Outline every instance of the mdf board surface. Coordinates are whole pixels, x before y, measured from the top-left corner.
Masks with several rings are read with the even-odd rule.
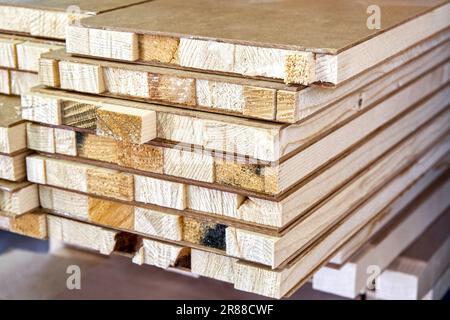
[[[68,24],[81,18],[90,16],[135,4],[145,2],[137,0],[127,0],[123,1],[117,0],[102,0],[98,1],[74,0],[53,0],[49,1],[45,0],[2,0],[0,3],[0,14],[2,18],[0,21],[0,29],[5,31],[29,34],[42,37],[61,39],[65,39],[65,29]]]
[[[129,37],[128,41],[116,45],[112,40],[104,44],[120,50],[120,46],[129,51],[134,42],[133,36],[139,35],[140,48],[134,47],[138,52],[126,55],[126,60],[135,61],[138,54],[143,59],[186,67],[217,71],[238,73],[244,75],[283,79],[287,82],[308,84],[317,81],[337,83],[352,76],[448,26],[447,16],[448,8],[438,8],[446,1],[382,1],[378,3],[382,11],[381,30],[370,30],[367,26],[369,1],[331,1],[291,0],[279,2],[264,3],[241,1],[228,2],[224,1],[200,0],[187,2],[176,0],[164,1],[154,1],[102,16],[86,19],[81,22],[82,27],[70,30],[68,36],[69,52],[83,54],[95,54],[96,38],[90,33],[110,33],[111,37]],[[344,70],[349,57],[361,59],[358,66]],[[77,42],[81,35],[90,40],[85,47],[71,46],[71,42]],[[387,45],[378,52],[379,39],[384,39]],[[413,27],[419,24],[424,26],[419,33]],[[147,56],[148,47],[152,48],[156,53]],[[112,58],[98,51],[97,56]],[[372,51],[370,56],[364,53],[364,48]],[[393,41],[403,35],[402,41]],[[410,22],[415,17],[418,22]],[[211,19],[214,15],[219,18]]]

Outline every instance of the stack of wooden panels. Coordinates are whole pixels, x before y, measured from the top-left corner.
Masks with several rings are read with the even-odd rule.
[[[26,124],[20,117],[21,112],[20,101],[19,97],[0,96],[0,229],[12,230],[12,231],[34,237],[40,238],[45,230],[42,215],[35,214],[34,210],[39,208],[38,186],[26,181],[25,157],[32,152],[27,150],[26,135]]]
[[[20,233],[40,238],[46,237],[45,216],[41,214],[32,214],[33,209],[39,208],[38,190],[36,185],[26,182],[26,168],[25,157],[32,152],[27,149],[26,128],[26,123],[21,117],[22,110],[19,95],[27,93],[30,88],[39,84],[38,74],[40,56],[44,53],[64,48],[64,40],[68,24],[82,18],[143,2],[138,0],[120,1],[103,0],[92,3],[81,0],[68,1],[14,0],[0,0],[0,160],[0,209],[1,225],[3,229],[13,230]]]
[[[27,157],[28,180],[39,185],[41,207],[47,214],[49,237],[105,253],[119,252],[129,255],[135,263],[187,269],[195,273],[233,283],[235,288],[277,298],[291,294],[334,256],[349,254],[349,248],[366,243],[373,224],[408,215],[400,212],[416,198],[435,195],[428,187],[441,190],[450,159],[448,63],[450,5],[445,1],[383,1],[382,31],[369,30],[366,23],[370,1],[315,1],[303,0],[258,4],[239,2],[157,0],[82,20],[67,29],[67,51],[53,51],[42,55],[39,66],[41,85],[22,97],[23,118],[32,121],[27,126],[28,146],[39,153]],[[211,21],[209,13],[222,17]]]

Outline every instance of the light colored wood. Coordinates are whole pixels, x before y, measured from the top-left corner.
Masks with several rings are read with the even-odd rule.
[[[58,87],[61,85],[60,81],[58,65],[58,61],[52,59],[40,58],[39,61],[39,83],[46,86]]]
[[[11,80],[10,71],[5,69],[0,69],[0,93],[3,94],[9,95],[12,94],[11,87]]]
[[[54,103],[61,100],[62,95],[64,95],[63,104],[67,101],[69,105],[77,105],[81,107],[83,115],[82,125],[88,118],[91,129],[96,127],[95,109],[106,104],[111,104],[123,107],[131,107],[154,111],[157,115],[157,137],[163,139],[189,144],[193,144],[207,148],[231,153],[233,157],[235,153],[249,156],[257,159],[270,161],[278,159],[278,136],[282,125],[252,120],[242,119],[224,115],[217,115],[198,111],[194,112],[182,109],[114,99],[110,98],[98,98],[41,88],[37,88],[31,95],[48,99],[53,99]],[[39,101],[32,106],[40,109]],[[66,98],[76,96],[76,99]],[[71,124],[73,127],[76,122]]]
[[[211,278],[225,282],[234,283],[234,274],[235,270],[234,265],[237,260],[233,258],[209,252],[207,252],[195,249],[191,249],[191,272],[205,277]]]
[[[322,291],[350,298],[355,298],[358,294],[363,293],[367,290],[367,285],[368,271],[370,266],[374,265],[381,271],[388,267],[390,263],[417,238],[423,232],[443,213],[448,205],[450,205],[450,200],[445,199],[450,189],[450,182],[433,191],[431,195],[422,197],[419,203],[406,209],[406,213],[402,214],[397,221],[394,227],[388,228],[387,232],[380,231],[383,233],[367,244],[345,264],[339,268],[324,267],[315,273],[313,280],[313,288]],[[376,284],[376,290],[381,289],[380,278],[378,278]],[[418,296],[420,297],[426,293],[426,291]]]
[[[47,232],[46,215],[38,212],[31,212],[25,213],[21,215],[13,217],[0,211],[0,229],[12,232],[18,234],[38,239],[47,239]]]
[[[358,208],[358,214],[351,215],[308,250],[304,252],[283,269],[276,269],[264,268],[256,265],[238,261],[236,265],[235,280],[235,289],[256,293],[275,298],[280,298],[291,293],[310,278],[313,272],[326,263],[337,251],[340,247],[377,215],[391,200],[401,194],[405,186],[412,183],[431,168],[444,171],[445,167],[442,163],[448,163],[449,157],[439,160],[439,155],[444,154],[448,151],[440,152],[432,150],[396,177],[367,202]],[[442,148],[442,144],[434,149]]]
[[[184,184],[162,180],[144,176],[134,175],[135,196],[135,200],[140,202],[159,205],[160,206],[173,208],[183,210],[187,208],[186,193],[186,187]]]
[[[148,79],[148,74],[144,72],[127,70],[122,69],[118,68],[106,67],[102,69],[103,71],[105,82],[105,90],[111,93],[119,95],[136,97],[141,98],[150,98],[150,91]],[[65,70],[60,70],[60,76],[64,76]]]
[[[338,265],[342,265],[346,263],[352,255],[361,250],[362,247],[376,234],[395,219],[402,211],[404,209],[439,177],[438,172],[432,170],[426,174],[413,185],[393,203],[389,206],[388,210],[377,219],[363,228],[348,241],[330,261],[331,264]]]
[[[130,230],[134,230],[134,209],[132,206],[120,203],[116,203],[111,201],[106,201],[101,199],[97,199],[90,197],[88,201],[89,207],[89,221],[103,225],[109,226],[115,228]]]
[[[446,271],[450,262],[450,238],[448,234],[448,226],[450,222],[450,211],[446,210],[439,219],[424,232],[403,252],[387,267],[379,277],[376,290],[377,298],[386,299],[417,300],[422,298],[433,286]],[[445,199],[439,200],[443,204]],[[430,214],[430,210],[427,210],[426,214]],[[447,195],[442,195],[447,198],[448,192],[447,189]]]
[[[109,230],[95,226],[90,225],[67,219],[48,215],[47,217],[48,229],[48,235],[50,239],[61,241],[68,244],[85,248],[97,251],[102,254],[109,255],[113,252],[116,242],[115,238],[118,232]]]
[[[47,183],[46,174],[46,167],[45,162],[46,158],[38,155],[31,155],[26,158],[26,162],[27,180],[31,182],[42,184],[46,184]]]
[[[182,220],[181,216],[172,214],[165,214],[154,210],[136,207],[135,206],[134,213],[134,225],[136,231],[141,233],[177,241],[181,241],[183,236],[182,233]]]
[[[163,150],[164,174],[181,177],[194,180],[214,183],[214,158],[209,154],[205,152],[203,153],[198,153],[187,151],[177,147],[178,148],[164,148]]]
[[[78,194],[73,192],[57,189],[42,185],[39,185],[39,195],[41,206],[42,208],[51,210],[71,218],[75,218],[79,219],[83,221],[89,221],[89,197],[85,195]],[[74,205],[75,202],[78,205]]]
[[[176,266],[178,260],[189,254],[189,249],[176,245],[168,244],[147,239],[143,239],[142,247],[138,251],[133,258],[133,262],[140,265],[143,264],[147,264],[156,266],[165,269]]]
[[[20,123],[9,127],[0,127],[0,153],[10,154],[22,150],[24,150],[27,146],[26,123]]]
[[[34,73],[25,72],[19,71],[12,71],[10,72],[11,82],[11,94],[18,95],[24,94],[28,93],[31,88],[37,85],[38,85],[38,75]]]
[[[87,170],[86,180],[87,178],[87,188],[86,192],[111,198],[127,201],[131,201],[135,199],[134,192],[134,178],[132,174],[125,173],[115,170],[93,167],[89,167]]]
[[[51,99],[46,97],[38,96],[31,94],[25,94],[21,96],[22,118],[27,120],[49,124],[56,125],[62,124],[61,107],[61,103],[59,99]]]
[[[156,130],[156,112],[149,110],[145,110],[134,108],[122,107],[115,105],[104,105],[96,110],[97,126],[96,131],[97,135],[111,137],[117,140],[137,144],[142,144],[151,140],[155,139],[157,135]]]
[[[54,129],[49,127],[40,126],[33,123],[26,123],[27,137],[27,146],[29,149],[51,153],[55,153],[55,148]]]
[[[150,63],[159,62],[189,68],[279,79],[289,83],[309,84],[315,82],[341,83],[449,26],[447,19],[450,8],[445,1],[420,2],[412,4],[403,0],[401,12],[393,8],[394,4],[384,4],[382,29],[376,35],[367,25],[369,1],[359,2],[340,1],[331,3],[327,1],[287,1],[272,3],[268,6],[256,7],[250,3],[235,5],[218,4],[214,1],[197,1],[188,5],[175,0],[162,2],[151,2],[121,10],[119,14],[105,14],[98,17],[82,20],[81,25],[86,31],[69,32],[67,39],[71,53],[87,54],[94,56],[91,49],[100,45],[89,40],[85,46],[78,46],[80,33],[89,34],[93,32],[108,33],[108,39],[102,43],[109,47],[111,37],[127,33],[128,41],[116,45],[117,57],[123,54],[126,61],[134,61],[148,56],[139,54],[140,48],[134,46],[134,36],[159,36],[158,41],[152,43],[156,49],[150,59]],[[223,19],[212,22],[204,12],[217,12]],[[299,39],[295,33],[286,30],[313,30]],[[329,24],[333,24],[333,36],[330,36]],[[260,19],[270,13],[272,19]],[[134,49],[130,55],[130,47]]]
[[[102,69],[102,67],[91,65],[81,64],[77,64],[69,62],[63,61],[59,61],[60,78],[61,88],[66,89],[85,92],[97,94],[101,93],[105,91],[105,87]]]
[[[63,46],[51,44],[37,42],[25,41],[27,42],[20,43],[16,45],[18,66],[19,70],[35,72],[39,72],[39,61],[41,54],[55,50],[63,49]]]
[[[249,231],[240,230],[236,228],[227,228],[227,254],[236,257],[268,265],[275,269],[299,251],[304,249],[313,241],[332,228],[334,224],[352,213],[357,206],[368,199],[380,188],[411,165],[446,132],[445,128],[436,128],[430,133],[425,131],[412,136],[407,139],[376,162],[362,174],[358,176],[342,188],[315,210],[309,213],[281,237],[274,237],[262,235]],[[443,153],[450,145],[445,145],[448,140],[438,142]]]
[[[4,155],[0,154],[0,179],[4,179],[12,181],[18,181],[23,180],[26,176],[26,170],[25,159],[29,152],[23,152],[13,156]]]
[[[7,213],[11,216],[14,216],[23,214],[39,207],[38,190],[36,185],[31,184],[14,191],[8,191],[0,189],[0,211]]]
[[[83,192],[88,192],[88,169],[95,169],[95,167],[83,164],[58,159],[46,158],[45,162],[46,170],[46,176],[47,184],[58,187],[70,189]]]
[[[194,210],[199,211],[207,212],[230,217],[238,217],[237,210],[246,197],[236,194],[213,189],[190,185],[187,185],[187,207]]]
[[[11,39],[0,39],[0,66],[3,67],[7,68],[16,69],[17,67],[17,44],[21,43],[22,42],[17,40]]]
[[[56,153],[73,156],[77,156],[77,148],[76,133],[71,130],[62,129],[58,128],[54,128],[55,151]]]

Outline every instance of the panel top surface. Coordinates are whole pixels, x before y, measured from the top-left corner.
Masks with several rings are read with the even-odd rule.
[[[329,53],[336,53],[359,43],[429,11],[446,2],[446,0],[249,0],[156,0],[108,13],[95,17],[83,19],[82,24],[88,27],[181,37],[188,37],[237,43]],[[370,5],[378,5],[381,10],[381,30],[368,30],[367,20],[370,15],[367,11]]]

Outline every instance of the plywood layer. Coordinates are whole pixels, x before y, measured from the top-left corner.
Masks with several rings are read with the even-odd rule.
[[[80,25],[69,27],[67,36],[68,52],[83,55],[89,55],[103,58],[168,64],[172,66],[238,74],[253,77],[262,77],[283,80],[287,83],[309,84],[316,82],[339,84],[414,44],[448,27],[448,17],[450,6],[444,1],[404,1],[392,3],[383,3],[382,20],[378,26],[370,27],[381,12],[369,1],[327,1],[295,0],[267,3],[262,6],[252,2],[221,3],[211,0],[195,0],[188,3],[177,0],[158,0],[112,13],[82,20]],[[214,14],[220,15],[221,19],[209,19]],[[374,32],[374,27],[382,31]],[[329,25],[333,25],[331,34]]]

